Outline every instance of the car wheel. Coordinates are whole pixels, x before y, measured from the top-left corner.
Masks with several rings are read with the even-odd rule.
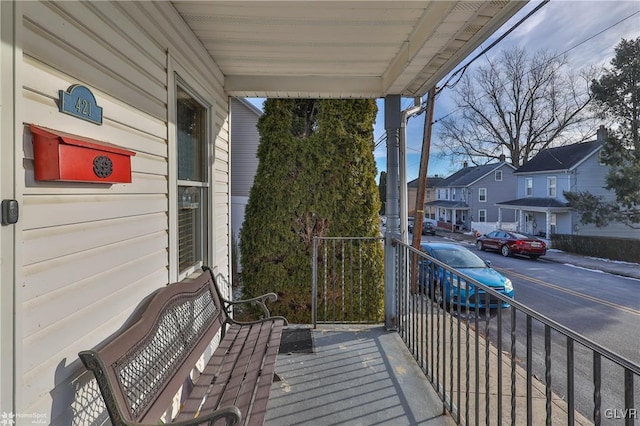
[[[429,294],[432,300],[432,302],[437,304],[438,305],[442,305],[444,301],[443,296],[442,287],[438,282],[434,282],[433,285],[434,286],[433,290],[433,294],[431,294],[431,288],[429,288]]]
[[[507,257],[511,255],[511,251],[507,245],[506,244],[501,247],[501,254],[505,257]]]
[[[484,251],[484,247],[481,241],[477,241],[476,244],[477,249],[480,251]]]

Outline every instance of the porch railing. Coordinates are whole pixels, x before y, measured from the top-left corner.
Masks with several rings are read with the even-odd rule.
[[[384,270],[383,259],[383,237],[315,237],[313,244],[312,273],[312,325],[331,323],[354,324],[381,323],[384,318],[383,296],[384,292],[383,274]]]
[[[398,286],[398,331],[416,360],[442,399],[443,409],[449,411],[458,424],[575,424],[615,422],[629,426],[640,416],[638,404],[640,367],[552,320],[430,257],[424,253],[396,240],[395,274]],[[436,267],[450,272],[450,302],[438,301],[446,296],[438,291]],[[478,295],[468,299],[478,302],[472,309],[465,303],[453,304],[452,299],[464,300],[463,287],[471,291],[472,285]],[[511,307],[502,307],[502,302],[507,302]]]

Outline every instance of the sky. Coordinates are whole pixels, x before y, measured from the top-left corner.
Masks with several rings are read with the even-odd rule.
[[[543,49],[560,53],[566,52],[568,56],[568,64],[572,70],[576,71],[588,66],[607,66],[614,55],[614,49],[621,39],[634,39],[640,36],[640,0],[626,1],[604,0],[585,0],[581,1],[551,0],[492,49],[486,56],[491,57],[500,53],[502,49],[516,45],[525,47],[533,52]],[[439,127],[438,120],[456,109],[449,90],[444,89],[436,99],[435,104],[431,154],[429,160],[428,176],[448,176],[460,168],[464,158],[445,158],[432,148],[437,142]],[[407,178],[410,182],[418,176],[425,114],[409,119],[407,126]],[[541,3],[535,0],[529,2],[526,6],[458,66],[463,65]],[[374,128],[374,140],[379,142],[384,136],[384,102],[380,98],[377,102],[379,110]],[[374,152],[378,171],[386,170],[386,144],[381,142]],[[402,110],[413,106],[413,99],[406,98],[401,101]],[[264,99],[253,98],[248,100],[261,109]],[[486,64],[488,60],[484,56],[474,62],[474,66]]]

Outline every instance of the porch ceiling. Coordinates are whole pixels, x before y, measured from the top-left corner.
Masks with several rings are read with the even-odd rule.
[[[225,76],[225,89],[230,96],[265,97],[375,98],[393,94],[409,97],[422,96],[524,5],[527,1],[442,1],[438,0],[382,1],[177,1],[171,2],[208,51]]]

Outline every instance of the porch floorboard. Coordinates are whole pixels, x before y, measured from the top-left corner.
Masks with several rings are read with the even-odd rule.
[[[312,331],[314,353],[282,353],[278,355],[276,370],[281,379],[272,385],[267,411],[266,426],[291,425],[439,425],[453,424],[448,415],[443,415],[443,404],[396,332],[388,332],[381,326],[350,326],[322,325]]]

